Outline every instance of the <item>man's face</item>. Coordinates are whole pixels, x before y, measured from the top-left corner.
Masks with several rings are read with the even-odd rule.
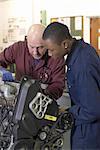
[[[28,40],[27,38],[27,41],[29,52],[32,56],[32,57],[36,59],[40,59],[45,53],[46,52],[46,48],[44,48],[43,40],[41,39],[37,39],[39,38],[33,39],[29,38]]]
[[[45,44],[46,49],[48,49],[48,51],[49,55],[55,58],[64,56],[66,53],[66,51],[64,45],[62,43],[58,45],[59,44],[54,43],[51,39],[48,39],[44,41],[44,46]]]

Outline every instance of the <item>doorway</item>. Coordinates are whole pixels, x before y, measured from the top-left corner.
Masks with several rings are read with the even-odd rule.
[[[100,18],[90,18],[90,42],[91,44],[96,50],[100,57]]]

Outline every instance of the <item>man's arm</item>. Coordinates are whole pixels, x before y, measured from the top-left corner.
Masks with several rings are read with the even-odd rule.
[[[15,43],[12,45],[4,49],[5,50],[1,52],[0,55],[0,65],[6,68],[8,65],[15,63],[15,59],[17,54],[17,52],[19,49],[19,42]]]
[[[73,105],[69,110],[69,111],[73,113],[76,121],[76,124],[79,124],[83,122],[90,122],[94,121],[98,119],[100,119],[100,67],[98,67],[98,65],[100,66],[100,61],[96,62],[95,63],[95,59],[91,61],[92,63],[93,64],[89,64],[86,71],[84,71],[78,75],[78,78],[76,90],[78,104]]]
[[[16,52],[18,49],[18,44],[16,43],[12,44],[14,45],[9,46],[9,47],[4,49],[4,51],[0,53],[0,64],[1,68],[0,66],[0,72],[2,75],[2,80],[5,81],[13,81],[14,79],[11,72],[7,71],[5,68],[9,67],[7,66],[13,64],[15,61],[16,56]]]
[[[65,86],[65,63],[64,59],[59,59],[55,62],[57,63],[54,63],[52,73],[52,80],[49,85],[45,91],[46,94],[50,95],[53,99],[57,100],[58,98],[62,96],[63,90]]]

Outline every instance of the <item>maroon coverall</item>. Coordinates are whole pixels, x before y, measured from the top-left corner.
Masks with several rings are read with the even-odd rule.
[[[43,80],[44,77],[44,79],[46,84],[48,84],[48,86],[46,90],[46,93],[52,95],[54,99],[58,99],[62,94],[64,86],[65,74],[64,59],[62,58],[53,59],[53,58],[48,56],[47,66],[46,67],[44,66],[46,58],[45,55],[40,59],[38,64],[36,66],[34,59],[29,53],[27,45],[27,41],[26,40],[24,41],[20,41],[15,43],[7,48],[5,48],[3,52],[0,53],[0,63],[3,67],[7,67],[7,65],[12,64],[16,64],[16,80],[20,80],[23,75],[27,75],[32,77],[34,79]]]

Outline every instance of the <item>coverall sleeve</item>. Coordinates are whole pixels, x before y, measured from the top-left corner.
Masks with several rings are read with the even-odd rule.
[[[49,85],[46,90],[46,94],[50,95],[53,99],[57,100],[58,98],[62,96],[63,90],[65,86],[65,63],[64,59],[60,59],[54,64],[52,72],[52,80],[50,84]]]
[[[0,53],[0,65],[4,67],[7,67],[7,65],[15,63],[16,54],[18,53],[16,53],[18,50],[18,43],[14,43],[14,44],[4,49],[4,51]]]
[[[89,65],[85,68],[87,68],[86,70],[82,69],[84,70],[78,74],[77,79],[76,85],[77,85],[75,90],[76,90],[77,103],[70,108],[69,111],[73,113],[74,116],[76,121],[76,124],[80,124],[82,122],[90,122],[94,121],[98,119],[100,119],[100,61],[96,62],[95,58],[94,60],[93,58],[89,63]]]

